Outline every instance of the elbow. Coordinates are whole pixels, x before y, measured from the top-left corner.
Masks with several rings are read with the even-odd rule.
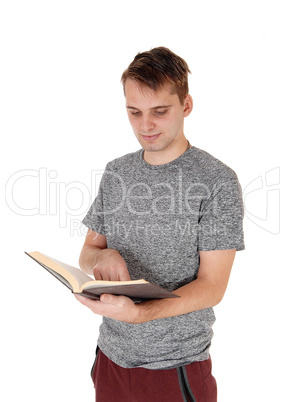
[[[83,247],[80,254],[78,262],[79,264],[80,269],[84,272],[88,274],[86,267],[86,251],[84,245]]]
[[[82,270],[84,267],[84,265],[83,260],[84,262],[83,253],[83,249],[82,249],[80,254],[79,257],[78,264],[79,262],[79,266]]]
[[[218,305],[223,300],[225,292],[225,290],[218,289],[214,289],[216,290],[214,293],[213,302],[213,304],[214,302],[213,307]]]
[[[217,306],[222,301],[223,297],[216,297],[213,301],[213,307]]]
[[[83,271],[83,258],[82,253],[83,255],[83,249],[82,249],[80,254],[79,257],[78,264],[79,262],[79,266]]]

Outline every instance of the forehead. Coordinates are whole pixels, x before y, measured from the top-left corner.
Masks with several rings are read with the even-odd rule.
[[[172,93],[172,86],[169,84],[165,84],[162,88],[155,91],[147,86],[141,85],[136,81],[131,79],[127,79],[125,84],[125,88],[126,104],[141,109],[145,109],[152,108],[159,105],[179,102],[179,99],[177,95]]]

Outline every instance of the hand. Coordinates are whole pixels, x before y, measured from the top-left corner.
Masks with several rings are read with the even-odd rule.
[[[127,281],[131,279],[129,274],[125,260],[121,256],[117,250],[111,249],[103,249],[98,253],[95,266],[93,268],[93,273],[95,280]]]
[[[138,316],[139,318],[139,305],[134,303],[130,298],[123,296],[117,296],[109,294],[104,294],[100,296],[100,300],[92,300],[82,296],[76,295],[75,296],[77,300],[90,309],[93,313],[101,315],[110,318],[128,323],[139,323]]]

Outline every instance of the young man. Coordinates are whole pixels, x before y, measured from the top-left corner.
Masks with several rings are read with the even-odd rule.
[[[189,144],[184,134],[184,120],[192,111],[193,102],[188,92],[188,67],[185,61],[166,48],[160,47],[137,55],[122,77],[129,121],[142,148],[138,151],[124,156],[108,163],[102,179],[97,197],[83,221],[90,230],[85,240],[80,257],[80,265],[83,270],[97,279],[110,280],[124,280],[144,278],[176,293],[180,298],[158,300],[136,303],[124,296],[102,295],[99,302],[77,296],[78,300],[91,309],[95,313],[103,316],[98,343],[98,352],[92,372],[97,402],[125,401],[199,401],[214,402],[217,398],[216,382],[211,372],[211,363],[209,352],[212,336],[212,328],[215,318],[212,307],[221,301],[226,289],[236,251],[244,248],[242,224],[243,210],[241,191],[236,174],[228,167],[204,151]]]

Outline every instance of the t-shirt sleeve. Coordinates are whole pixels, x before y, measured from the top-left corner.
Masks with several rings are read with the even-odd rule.
[[[198,249],[202,251],[234,249],[238,251],[245,248],[244,242],[243,223],[244,210],[243,205],[242,192],[240,184],[236,176],[233,176],[232,178],[220,180],[213,190],[209,198],[202,207],[199,219],[198,236]]]
[[[96,232],[105,236],[106,235],[105,231],[104,212],[104,190],[106,177],[106,173],[108,169],[108,165],[107,165],[103,174],[99,187],[98,193],[90,208],[87,213],[82,222],[86,227]]]

